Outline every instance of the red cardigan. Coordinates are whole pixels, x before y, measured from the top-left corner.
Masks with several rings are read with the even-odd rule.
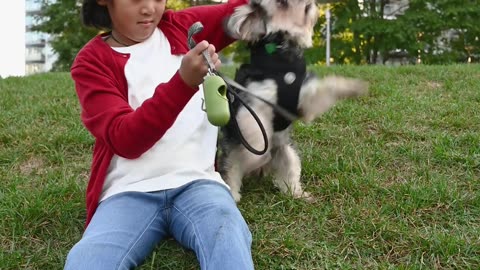
[[[75,87],[81,107],[81,118],[85,126],[95,138],[90,177],[86,193],[87,216],[85,227],[89,223],[97,207],[109,165],[114,154],[125,158],[134,159],[139,157],[157,142],[173,124],[176,118],[193,95],[199,88],[191,88],[183,82],[178,72],[167,82],[157,86],[152,97],[148,99],[138,108],[134,111],[128,104],[128,87],[124,72],[124,68],[129,58],[129,54],[122,54],[115,51],[106,44],[99,35],[87,43],[79,52],[75,59],[71,68],[71,75],[75,83]],[[246,4],[248,0],[231,0],[225,4],[198,6],[176,12],[169,10],[165,12],[158,26],[166,36],[171,46],[171,53],[176,55],[188,52],[187,41],[188,28],[194,23],[200,21],[204,26],[204,30],[195,36],[196,41],[206,40],[215,46],[218,51],[235,41],[223,32],[223,19],[234,11],[235,7]],[[157,68],[163,68],[160,62]]]

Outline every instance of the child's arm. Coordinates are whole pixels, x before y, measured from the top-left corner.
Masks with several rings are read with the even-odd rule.
[[[227,35],[223,27],[225,18],[234,12],[235,8],[241,5],[247,4],[249,0],[229,0],[228,2],[223,4],[205,5],[191,7],[173,14],[173,19],[185,25],[186,29],[199,20],[203,24],[204,30],[196,35],[194,39],[198,42],[205,40],[214,45],[217,51],[219,51],[236,40]]]
[[[126,82],[118,82],[112,67],[97,58],[87,62],[85,58],[92,59],[93,53],[88,57],[78,57],[71,71],[71,75],[75,82],[75,86],[82,110],[81,116],[84,124],[97,140],[103,141],[116,154],[123,157],[132,159],[140,156],[157,142],[173,124],[179,114],[198,88],[192,88],[182,79],[178,71],[169,82],[158,85],[152,97],[148,99],[138,108],[134,110],[129,106],[126,90],[122,93],[122,87],[127,87]]]

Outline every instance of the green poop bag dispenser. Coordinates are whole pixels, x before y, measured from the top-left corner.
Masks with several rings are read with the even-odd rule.
[[[229,121],[230,117],[230,113],[228,101],[227,96],[227,86],[224,80],[220,76],[212,74],[210,74],[205,77],[203,84],[204,100],[204,108],[207,114],[207,118],[209,122],[213,125],[218,126],[222,126],[226,125]]]
[[[202,54],[208,66],[208,73],[204,79],[203,85],[204,99],[204,104],[203,108],[206,112],[208,121],[213,125],[218,126],[223,126],[227,124],[230,118],[229,103],[227,97],[227,86],[224,80],[220,76],[215,73],[215,67],[207,50],[203,50]],[[193,40],[193,36],[203,30],[203,26],[201,22],[196,22],[188,29],[188,47],[191,49],[196,46],[196,42]]]

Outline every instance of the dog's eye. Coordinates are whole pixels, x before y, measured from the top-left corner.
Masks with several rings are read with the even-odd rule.
[[[277,2],[280,6],[284,8],[288,7],[288,0],[277,0]]]
[[[311,4],[309,4],[305,6],[305,13],[308,13],[311,8]]]

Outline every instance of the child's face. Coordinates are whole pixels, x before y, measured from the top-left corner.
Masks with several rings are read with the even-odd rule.
[[[128,45],[132,45],[143,41],[150,37],[160,21],[165,10],[166,0],[96,0],[99,5],[107,6],[112,22],[112,29],[115,33],[115,37]]]

